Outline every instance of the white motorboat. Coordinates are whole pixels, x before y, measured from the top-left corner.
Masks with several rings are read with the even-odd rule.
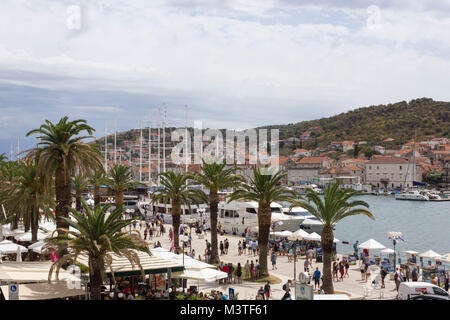
[[[416,190],[405,191],[407,192],[397,193],[395,196],[396,201],[397,200],[404,200],[423,201],[429,201],[430,199],[427,195],[422,193],[417,190]]]

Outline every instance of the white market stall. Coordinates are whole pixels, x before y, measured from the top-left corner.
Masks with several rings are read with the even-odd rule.
[[[386,248],[386,247],[377,241],[373,239],[370,239],[360,244],[359,247],[360,249],[367,250],[366,258],[370,258],[371,254],[375,259],[379,259],[380,258],[374,255],[373,256],[373,251],[376,251],[381,250]],[[375,263],[377,262],[375,261],[374,261]],[[381,263],[381,258],[380,261]]]

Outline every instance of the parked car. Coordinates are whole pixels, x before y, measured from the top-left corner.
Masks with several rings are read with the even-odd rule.
[[[412,298],[422,297],[427,296],[429,299],[431,296],[438,297],[436,298],[442,297],[448,300],[450,297],[448,292],[436,285],[426,282],[402,282],[399,287],[397,299],[402,300],[412,300]]]

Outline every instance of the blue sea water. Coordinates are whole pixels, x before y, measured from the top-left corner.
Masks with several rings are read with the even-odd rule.
[[[342,244],[343,240],[353,243],[357,240],[361,243],[371,238],[376,240],[389,248],[393,248],[392,241],[387,238],[387,232],[392,231],[397,231],[402,232],[406,242],[398,241],[396,247],[396,252],[401,252],[405,250],[414,250],[420,253],[425,251],[431,249],[440,254],[450,253],[450,201],[444,202],[410,201],[395,200],[394,196],[377,196],[368,195],[357,197],[361,200],[365,201],[369,204],[369,208],[375,217],[374,221],[365,216],[353,216],[345,218],[336,225],[335,230],[335,237],[341,241],[337,246],[338,253],[350,253],[354,250],[351,245]]]

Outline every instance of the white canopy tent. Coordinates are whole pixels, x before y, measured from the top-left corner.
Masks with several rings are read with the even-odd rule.
[[[309,235],[304,237],[305,240],[316,241],[321,241],[321,236],[315,232],[314,232],[310,234]]]
[[[419,257],[426,258],[426,259],[435,260],[441,257],[439,254],[430,249],[430,250],[424,252],[420,254],[419,253]]]
[[[224,272],[218,270],[206,268],[202,269],[196,269],[198,270],[191,269],[183,270],[185,271],[179,273],[175,273],[171,276],[174,278],[179,278],[193,280],[211,282],[218,280],[223,279],[228,277],[228,274]]]
[[[18,252],[19,249],[21,253],[24,252],[28,252],[28,249],[25,247],[12,242],[8,240],[4,240],[0,242],[0,253],[4,255],[5,254],[14,254]]]
[[[381,250],[381,253],[388,254],[393,254],[395,251],[394,250],[390,248],[386,248],[386,249]]]
[[[373,239],[370,239],[360,244],[359,247],[360,249],[375,250],[381,250],[386,248],[386,247],[377,241]]]

